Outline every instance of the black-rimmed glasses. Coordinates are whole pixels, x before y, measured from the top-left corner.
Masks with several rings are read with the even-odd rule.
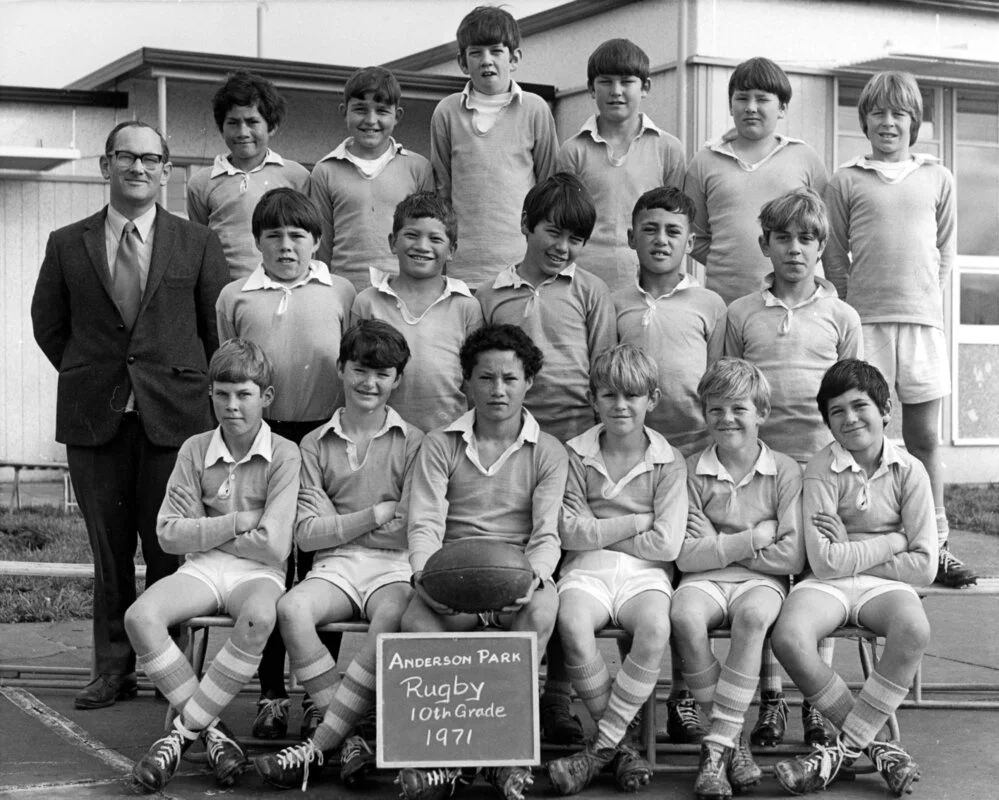
[[[152,170],[164,163],[166,159],[162,154],[150,153],[137,154],[126,150],[115,150],[111,154],[121,166],[127,168],[132,166],[138,159],[146,169]]]

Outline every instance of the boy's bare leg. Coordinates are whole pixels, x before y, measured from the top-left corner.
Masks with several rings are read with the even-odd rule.
[[[328,677],[329,687],[316,685],[315,700],[329,691],[332,695],[321,722],[311,736],[301,744],[290,747],[278,753],[262,755],[253,759],[257,770],[268,783],[283,788],[306,787],[312,762],[322,766],[339,749],[341,780],[348,786],[356,785],[365,779],[375,765],[374,755],[364,738],[351,734],[358,721],[375,703],[377,638],[379,634],[397,632],[412,593],[406,583],[392,583],[375,591],[368,600],[366,612],[370,619],[368,633],[340,683],[335,685],[335,674]],[[278,605],[283,624],[286,616],[295,615],[295,624],[304,630],[310,617],[318,615],[317,624],[356,617],[357,613],[348,597],[327,581],[315,579],[300,585],[297,591],[298,597]],[[314,639],[309,646],[330,655],[313,632]],[[290,654],[293,647],[293,636],[287,636]]]
[[[125,627],[136,654],[139,665],[176,711],[181,711],[197,689],[198,680],[190,663],[169,635],[168,629],[196,616],[218,612],[218,605],[214,592],[202,581],[185,574],[173,574],[151,585],[125,613]]]
[[[682,674],[693,695],[706,715],[710,717],[710,709],[716,684],[721,668],[711,649],[709,631],[723,624],[726,616],[715,600],[707,594],[692,587],[678,589],[673,598],[670,618],[673,630],[673,641],[682,664]]]
[[[181,713],[181,722],[190,730],[201,730],[208,727],[255,673],[268,638],[276,625],[277,616],[276,605],[284,590],[277,582],[264,578],[246,581],[235,588],[228,599],[226,610],[236,620],[228,641],[216,656],[201,682],[198,690]]]
[[[313,742],[318,749],[329,750],[341,744],[364,713],[373,706],[375,697],[375,667],[378,635],[382,633],[394,633],[400,631],[401,621],[413,593],[406,583],[393,583],[378,589],[369,599],[366,610],[369,617],[369,630],[337,689],[320,725],[313,737]]]
[[[612,682],[608,668],[598,649],[595,633],[610,624],[610,615],[602,603],[586,592],[572,589],[560,594],[557,627],[557,638],[564,640],[565,666],[572,685],[595,723],[603,716],[610,696]]]
[[[331,701],[338,682],[335,660],[323,643],[316,629],[318,625],[354,618],[356,610],[346,594],[330,582],[320,579],[307,579],[280,598],[277,609],[279,626],[287,649],[292,671],[320,710],[325,712]]]

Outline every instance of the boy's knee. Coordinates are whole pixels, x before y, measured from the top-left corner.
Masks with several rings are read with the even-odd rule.
[[[127,634],[131,637],[137,634],[141,635],[162,624],[154,608],[143,602],[141,597],[127,609],[124,616],[124,622]]]
[[[931,637],[931,632],[928,620],[924,617],[911,616],[895,620],[892,624],[889,632],[892,638],[904,650],[915,656],[919,656],[928,648]]]
[[[764,634],[774,622],[776,615],[773,610],[765,606],[752,605],[741,608],[733,615],[732,628],[740,628],[748,633],[757,634]]]
[[[237,627],[242,627],[248,638],[255,639],[261,638],[266,639],[274,629],[277,622],[277,613],[276,604],[264,602],[248,602],[243,608],[237,621]]]
[[[276,614],[278,622],[282,627],[299,622],[309,614],[309,604],[306,602],[294,592],[290,592],[285,594],[278,600],[276,608]]]

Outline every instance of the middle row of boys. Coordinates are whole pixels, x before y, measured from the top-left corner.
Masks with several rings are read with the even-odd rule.
[[[333,659],[316,638],[314,625],[364,612],[376,631],[397,628],[410,595],[404,584],[413,570],[417,595],[403,623],[408,628],[473,627],[479,620],[448,616],[422,592],[417,578],[427,557],[447,538],[488,533],[526,546],[539,580],[511,624],[538,632],[542,645],[552,631],[558,604],[550,582],[560,555],[557,520],[565,457],[551,433],[581,459],[580,485],[609,482],[600,492],[582,491],[577,519],[567,498],[562,543],[571,551],[605,547],[666,563],[677,557],[687,513],[682,477],[653,509],[632,504],[641,475],[683,472],[683,460],[665,442],[687,436],[682,455],[696,455],[707,443],[701,411],[718,449],[738,451],[751,438],[752,459],[737,466],[706,453],[693,461],[692,478],[712,474],[726,499],[759,473],[782,485],[777,510],[744,528],[750,535],[717,538],[740,552],[703,551],[695,542],[728,521],[710,512],[710,491],[687,523],[693,573],[768,554],[763,571],[787,575],[800,570],[801,542],[793,546],[800,470],[787,456],[761,458],[750,417],[767,420],[769,404],[760,397],[716,411],[696,384],[722,348],[724,305],[712,292],[683,284],[680,265],[690,246],[691,201],[676,189],[653,190],[638,201],[630,240],[641,262],[637,305],[619,292],[617,331],[612,304],[594,279],[570,267],[594,225],[594,207],[576,178],[560,174],[536,186],[525,199],[523,225],[528,251],[504,281],[472,298],[461,282],[441,275],[455,246],[453,215],[446,203],[434,195],[416,195],[399,204],[390,241],[401,271],[361,294],[352,306],[355,317],[382,317],[403,331],[355,328],[345,337],[334,369],[346,406],[332,415],[332,400],[307,412],[318,429],[302,439],[303,481],[296,534],[302,549],[322,552],[313,573],[277,605],[293,668],[317,706],[326,709],[324,721],[306,744],[257,761],[262,774],[281,786],[307,777],[308,765],[345,740],[358,716],[374,697],[374,636],[336,687]],[[329,302],[333,294],[354,298],[313,258],[320,234],[315,208],[293,190],[274,190],[254,211],[253,231],[264,261],[257,280],[281,291],[261,292],[247,282],[229,285],[218,302],[221,338],[257,339],[272,355],[274,381],[238,372],[212,376],[216,401],[220,384],[250,382],[276,422],[295,417],[294,405],[331,397],[328,356],[308,345],[308,330],[337,316],[344,329],[352,311]],[[859,319],[813,272],[825,237],[824,209],[818,197],[804,189],[766,205],[762,213],[764,249],[775,267],[771,285],[730,309],[729,348],[741,356],[766,341],[786,349],[771,358],[791,381],[777,381],[786,399],[771,417],[804,418],[812,455],[829,439],[812,400],[825,366],[859,351]],[[601,566],[573,551],[561,591],[578,593],[560,624],[570,680],[600,725],[594,759],[613,762],[622,789],[648,782],[649,769],[633,751],[617,748],[628,722],[654,685],[668,633],[660,602],[599,591]],[[197,731],[208,728],[209,753],[225,783],[242,760],[217,732],[219,674],[205,675],[215,707],[198,694],[169,649],[169,637],[151,642],[150,607],[141,601],[132,615],[139,656],[154,681],[168,663],[187,677],[166,679],[164,693],[181,710],[176,733],[162,739],[136,768],[141,783],[157,789],[170,777],[162,752],[180,753]],[[258,451],[278,452],[255,438],[234,449],[226,439],[227,427],[253,418],[215,403],[229,464],[211,488],[194,475],[209,456],[179,458],[195,486],[170,491],[163,513],[164,542],[199,517],[213,517],[241,494],[240,468]],[[705,707],[715,696],[711,741],[721,746],[722,781],[748,786],[760,777],[745,748],[735,748],[743,713],[720,711],[717,661],[698,670],[703,653],[680,644],[686,680]],[[613,685],[585,635],[613,620],[639,634]],[[468,776],[409,770],[400,776],[406,796],[422,800]],[[729,693],[750,702],[759,668],[761,633],[727,677],[750,683]],[[552,777],[561,792],[579,791],[592,776],[593,759],[552,765]],[[622,352],[645,364],[643,351],[658,353],[669,369],[621,367],[622,351],[597,359],[619,336],[639,346]],[[510,799],[531,782],[527,771],[509,768],[487,774]],[[237,623],[227,680],[255,669]],[[347,780],[364,771],[366,746],[357,740],[340,751]],[[643,424],[662,395],[684,412],[667,414],[661,434]],[[237,543],[261,538],[260,505],[241,526],[236,517]],[[717,626],[702,599],[682,614],[686,625]],[[222,543],[197,520],[194,550],[212,550]],[[653,325],[675,326],[654,340],[675,343],[673,352],[649,346]],[[424,442],[410,482],[404,482],[423,429],[440,428]],[[593,523],[602,513],[600,496],[616,511],[608,528]],[[777,601],[768,620],[754,614],[752,631],[766,630],[780,608]],[[546,369],[539,372],[540,352],[518,328],[546,347]],[[513,322],[517,327],[488,327],[469,337],[484,319],[488,323]],[[475,410],[463,414],[462,377]],[[215,605],[239,615],[219,589]],[[912,762],[899,756],[903,777],[915,774]],[[606,428],[591,430],[595,407]],[[710,375],[741,363],[724,361]],[[406,505],[414,522],[405,536]],[[386,551],[374,564],[369,550]],[[742,606],[725,597],[722,609]],[[534,412],[521,418],[521,401]],[[796,360],[789,348],[809,351]],[[383,407],[393,389],[393,410]]]

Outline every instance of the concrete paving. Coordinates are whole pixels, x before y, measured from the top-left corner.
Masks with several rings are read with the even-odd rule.
[[[89,620],[59,623],[0,625],[0,798],[131,798],[141,793],[128,777],[132,764],[163,731],[166,704],[155,699],[151,687],[144,681],[138,698],[96,712],[73,709],[74,690],[86,682],[92,656]],[[929,597],[925,603],[935,635],[923,663],[924,696],[933,706],[901,709],[899,716],[904,744],[922,766],[923,780],[915,785],[914,796],[935,800],[985,800],[999,796],[999,597]],[[246,773],[234,789],[219,790],[203,764],[185,762],[162,797],[193,798],[224,796],[253,798],[276,796],[253,771]],[[379,772],[376,781],[365,790],[349,791],[338,782],[335,769],[311,782],[308,792],[294,796],[385,799],[399,796],[390,772]],[[996,538],[956,531],[953,535],[954,548],[986,575],[999,575],[999,542]],[[891,796],[879,775],[869,774],[832,785],[825,796],[842,800],[886,798]],[[649,797],[692,797],[693,774],[658,773],[644,794]],[[238,736],[248,735],[254,712],[255,692],[252,688],[238,697],[223,717]],[[850,682],[860,681],[861,673],[854,643],[842,642],[837,646],[836,667]],[[659,761],[672,769],[694,765],[694,755],[672,753],[666,743],[660,744]],[[610,777],[601,776],[583,796],[596,800],[618,797]],[[768,775],[748,796],[765,800],[784,796],[772,777]],[[468,800],[497,797],[481,780],[460,795]],[[543,770],[538,767],[531,797],[553,796]],[[793,712],[787,742],[800,740],[800,723]],[[358,640],[348,634],[341,663],[345,665]],[[297,695],[292,707],[292,731],[298,730],[299,714]],[[210,653],[224,641],[224,631],[214,632]],[[970,709],[956,706],[976,700],[989,707]],[[613,670],[617,654],[608,642],[607,656]],[[756,753],[765,770],[774,758]],[[10,495],[0,485],[0,496],[5,502]],[[543,758],[558,756],[557,751],[545,750]],[[666,709],[660,701],[659,718],[664,719]],[[250,754],[266,745],[253,743]],[[956,690],[955,683],[973,688]]]

